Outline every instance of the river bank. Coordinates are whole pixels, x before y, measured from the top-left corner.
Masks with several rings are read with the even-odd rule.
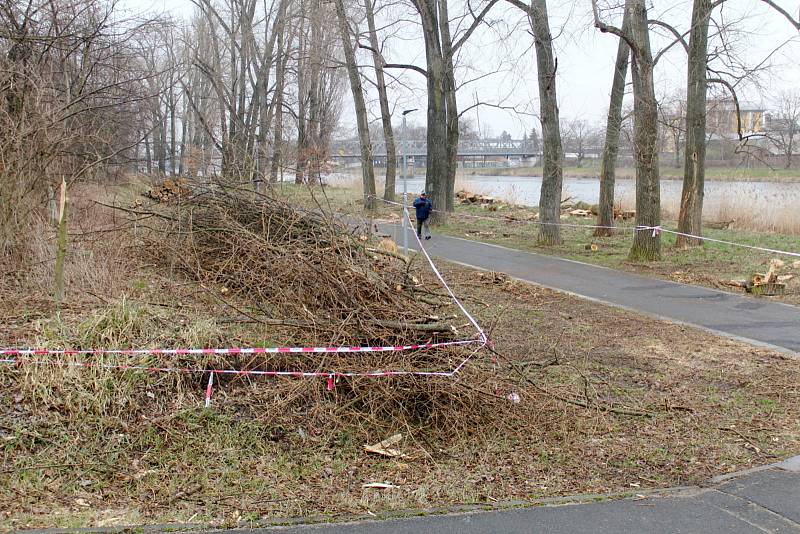
[[[734,182],[763,182],[800,183],[800,170],[796,169],[744,168],[715,167],[706,168],[706,180],[711,181]],[[512,176],[516,177],[541,176],[542,167],[524,167],[478,168],[459,169],[459,173],[464,176]],[[564,178],[592,178],[599,179],[600,171],[599,165],[588,165],[580,167],[564,167],[563,172]],[[659,171],[662,179],[683,180],[683,168],[671,167],[661,167]],[[616,169],[616,178],[621,179],[635,179],[635,169],[631,167],[621,167]]]

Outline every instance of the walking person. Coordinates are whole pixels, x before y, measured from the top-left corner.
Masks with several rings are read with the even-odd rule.
[[[431,237],[430,228],[429,229],[428,219],[433,209],[432,204],[425,191],[423,191],[418,198],[415,199],[413,203],[416,213],[417,226],[416,231],[418,238],[422,239],[422,231],[424,228],[426,234],[424,238],[428,241]]]

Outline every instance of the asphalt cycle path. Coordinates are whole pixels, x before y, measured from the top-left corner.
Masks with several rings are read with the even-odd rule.
[[[728,337],[794,354],[800,354],[800,307],[770,301],[766,298],[742,296],[713,289],[667,281],[571,260],[458,238],[434,235],[432,239],[423,243],[431,256],[484,270],[502,272],[518,279],[602,303],[642,313],[646,315],[701,328]],[[399,245],[403,246],[402,231],[398,225],[379,225],[379,231],[392,236]],[[417,248],[416,240],[409,229],[408,242],[410,248]]]
[[[532,506],[492,511],[435,515],[424,515],[379,521],[360,521],[328,524],[302,525],[242,530],[248,534],[466,534],[502,533],[507,534],[532,534],[536,533],[559,534],[586,533],[598,534],[637,533],[660,534],[691,533],[715,534],[800,533],[800,456],[704,487],[692,487],[669,490],[658,496],[645,496],[580,504]]]

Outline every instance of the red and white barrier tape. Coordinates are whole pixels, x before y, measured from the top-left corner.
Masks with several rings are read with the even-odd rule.
[[[800,253],[745,244],[686,233],[667,229],[660,226],[614,226],[585,224],[563,223],[554,223],[530,220],[517,219],[509,217],[492,217],[469,214],[460,214],[458,216],[483,220],[513,222],[519,222],[529,224],[544,226],[554,226],[591,229],[606,229],[632,231],[634,232],[647,231],[652,232],[653,237],[658,236],[661,232],[732,246],[782,255],[793,257],[800,257]],[[376,197],[372,197],[386,203],[403,207],[407,209],[402,203],[387,200]]]
[[[380,370],[361,372],[337,371],[272,371],[252,369],[208,369],[181,367],[151,366],[118,364],[108,364],[84,361],[74,361],[16,358],[0,359],[0,364],[17,365],[49,365],[67,367],[75,367],[130,371],[181,373],[187,374],[208,373],[222,375],[255,376],[295,378],[315,378],[364,377],[371,378],[401,376],[423,376],[452,377],[482,348],[483,344],[477,348],[466,358],[450,371],[430,371]],[[206,391],[207,395],[213,383],[211,379]]]
[[[0,350],[0,356],[74,355],[226,355],[249,354],[288,353],[341,353],[364,352],[393,352],[436,348],[477,343],[481,339],[466,339],[462,340],[409,345],[387,346],[342,346],[320,347],[278,347],[216,348],[142,349],[17,349],[9,348]]]
[[[452,291],[417,238],[422,251],[437,278],[460,310],[477,331],[477,338],[441,342],[388,346],[336,346],[314,347],[257,347],[235,348],[121,349],[22,349],[6,348],[0,349],[0,364],[15,365],[52,365],[70,367],[96,368],[129,371],[191,373],[210,373],[205,395],[205,407],[210,405],[215,374],[228,375],[299,378],[327,378],[327,389],[332,390],[336,378],[366,377],[371,378],[401,376],[452,377],[460,371],[488,341],[485,332]],[[73,361],[38,359],[28,359],[32,356],[117,355],[133,356],[139,355],[220,355],[289,353],[330,353],[389,352],[432,349],[464,345],[481,344],[455,367],[448,371],[379,370],[362,372],[340,371],[272,371],[252,369],[208,369],[177,367],[115,364],[86,361]],[[408,211],[404,210],[405,215],[410,222]]]
[[[743,248],[787,256],[800,258],[800,253],[750,245],[712,238],[704,236],[699,236],[687,233],[666,229],[657,225],[656,227],[640,227],[637,229],[646,230],[650,230],[668,233],[701,240]]]
[[[457,306],[475,328],[479,334],[479,339],[484,345],[487,341],[487,336],[480,326],[459,300],[446,282],[434,263],[421,241],[418,235],[414,233],[415,238],[419,246],[420,250],[424,255],[432,270],[442,285],[446,290]],[[410,225],[412,223],[408,209],[404,207],[404,215]]]

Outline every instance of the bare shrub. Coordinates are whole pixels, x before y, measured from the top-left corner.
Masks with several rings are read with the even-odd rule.
[[[0,84],[5,100],[0,108],[0,202],[0,256],[26,257],[26,241],[48,218],[47,205],[53,201],[55,185],[65,178],[70,186],[100,170],[107,174],[129,160],[127,152],[136,140],[137,103],[143,92],[142,79],[147,77],[138,58],[135,40],[149,25],[119,19],[113,15],[113,5],[89,0],[36,0],[26,8],[21,4],[0,11],[0,26],[9,29],[0,38]]]

